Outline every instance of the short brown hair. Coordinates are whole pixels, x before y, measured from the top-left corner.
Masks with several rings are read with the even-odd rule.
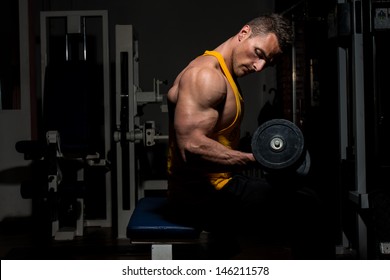
[[[270,33],[274,33],[278,40],[280,50],[283,52],[292,44],[292,27],[290,21],[286,18],[278,14],[273,13],[266,15],[262,15],[253,19],[246,24],[252,28],[252,36],[265,35]]]

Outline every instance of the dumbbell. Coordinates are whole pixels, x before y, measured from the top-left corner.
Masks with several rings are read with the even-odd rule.
[[[289,120],[283,119],[272,119],[261,124],[255,131],[251,141],[251,146],[253,155],[264,171],[271,172],[286,172],[284,171],[294,172],[300,175],[307,175],[310,169],[310,155],[306,148],[303,134],[299,127]]]

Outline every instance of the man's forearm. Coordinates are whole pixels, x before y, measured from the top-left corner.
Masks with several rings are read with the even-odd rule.
[[[218,170],[233,170],[236,168],[242,168],[243,166],[253,164],[255,161],[253,154],[231,149],[226,147],[218,142],[212,139],[206,137],[198,141],[192,141],[188,143],[185,147],[185,154],[186,162],[191,165],[199,165]]]

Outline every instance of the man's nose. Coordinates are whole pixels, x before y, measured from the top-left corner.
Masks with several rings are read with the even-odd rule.
[[[256,72],[260,72],[265,66],[266,65],[266,61],[264,60],[260,60],[258,61],[255,63],[254,63],[253,67]]]

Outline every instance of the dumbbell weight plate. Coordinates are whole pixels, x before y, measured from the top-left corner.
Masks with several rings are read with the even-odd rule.
[[[311,167],[311,159],[310,155],[309,150],[306,149],[306,150],[305,154],[304,159],[299,167],[297,168],[296,173],[296,174],[300,176],[304,176],[308,175],[309,172]]]
[[[255,158],[262,167],[269,171],[277,171],[291,169],[296,169],[301,164],[304,159],[304,138],[300,129],[293,123],[285,119],[273,119],[264,123],[257,128],[251,140],[252,151]]]

